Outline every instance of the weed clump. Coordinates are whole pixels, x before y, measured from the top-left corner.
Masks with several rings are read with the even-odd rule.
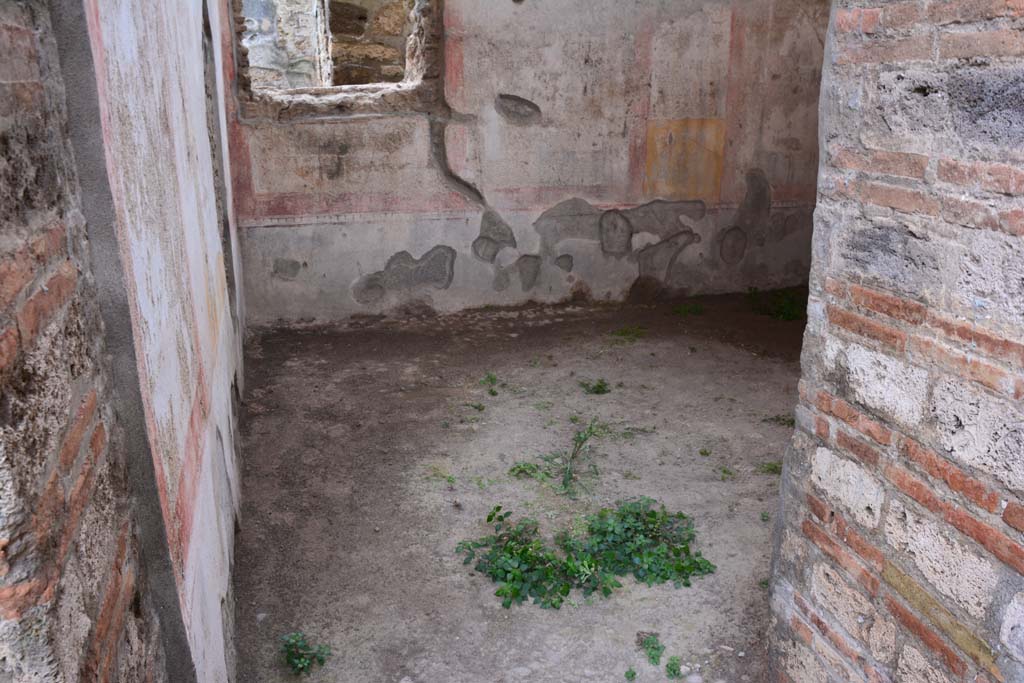
[[[639,632],[638,637],[639,645],[647,657],[649,663],[656,666],[660,665],[661,658],[666,648],[660,641],[657,633],[651,633]]]
[[[307,636],[301,632],[294,632],[282,636],[282,643],[281,652],[285,663],[291,670],[293,674],[310,674],[314,664],[324,665],[328,656],[330,656],[330,649],[324,645],[311,646],[308,641]]]
[[[541,464],[524,461],[517,462],[509,469],[509,474],[517,478],[531,478],[545,484],[553,481],[557,482],[556,490],[560,494],[575,497],[580,487],[585,488],[582,483],[583,474],[598,475],[597,466],[586,457],[590,450],[589,442],[598,434],[598,424],[595,418],[584,430],[575,432],[572,442],[572,447],[569,451],[559,450],[540,456]]]
[[[613,344],[631,344],[645,337],[647,333],[647,329],[640,326],[626,326],[611,332]]]
[[[610,393],[611,389],[608,383],[603,377],[594,382],[584,381],[579,382],[580,387],[583,389],[585,394],[592,395],[601,395]]]
[[[668,659],[666,666],[666,678],[673,680],[677,680],[682,679],[683,675],[681,669],[681,658],[678,656],[673,656]]]
[[[769,462],[760,463],[757,467],[759,473],[772,475],[781,475],[782,471],[782,463],[778,461],[767,461]]]
[[[677,587],[691,585],[691,577],[712,573],[716,567],[691,547],[695,539],[692,521],[684,513],[670,513],[647,497],[632,501],[620,502],[616,508],[606,508],[586,517],[586,532],[578,536],[564,530],[555,536],[555,549],[541,541],[537,521],[528,518],[512,523],[510,514],[497,505],[487,517],[487,524],[494,524],[494,534],[459,543],[455,552],[465,555],[464,565],[475,561],[475,569],[499,584],[496,594],[505,608],[530,600],[544,608],[558,609],[573,589],[581,589],[585,597],[599,592],[605,598],[622,585],[617,578],[632,574],[637,581],[651,585],[671,582]]]
[[[755,288],[749,288],[747,295],[747,300],[755,313],[772,317],[778,320],[787,321],[803,320],[807,309],[807,291],[802,289],[786,289],[767,292],[762,292]]]

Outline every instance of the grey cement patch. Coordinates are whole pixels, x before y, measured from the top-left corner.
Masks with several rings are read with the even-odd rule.
[[[541,236],[542,244],[551,248],[566,239],[584,239],[596,241],[600,240],[599,223],[602,211],[582,199],[574,198],[562,202],[543,212],[534,223],[534,228]]]
[[[623,256],[629,253],[632,248],[633,227],[629,220],[619,210],[610,210],[601,215],[599,222],[599,231],[602,250],[606,254],[614,256]]]
[[[569,254],[565,254],[558,256],[555,260],[555,265],[566,272],[571,272],[573,268],[573,256]]]
[[[541,260],[539,256],[533,255],[523,255],[516,261],[515,266],[518,272],[521,285],[523,292],[528,291],[534,287],[540,274],[541,264]]]
[[[302,265],[299,261],[293,259],[275,258],[273,262],[273,267],[272,272],[273,276],[286,280],[294,280],[300,272]]]
[[[405,251],[398,252],[389,259],[383,270],[375,272],[358,281],[353,287],[353,297],[360,303],[372,303],[383,299],[388,292],[399,290],[411,290],[418,287],[431,287],[435,289],[445,289],[450,286],[453,278],[456,253],[452,247],[439,245],[431,249],[418,259]]]
[[[682,228],[689,228],[696,222],[702,220],[707,214],[707,209],[704,201],[675,201],[655,200],[638,206],[620,211],[630,222],[636,232],[647,232],[666,238],[676,233]]]
[[[474,240],[471,248],[474,255],[485,262],[493,263],[499,251],[506,247],[516,247],[517,243],[513,231],[497,213],[492,210],[486,210],[482,216],[479,236]]]
[[[731,265],[739,263],[743,258],[746,252],[748,239],[745,231],[739,227],[734,226],[724,233],[720,243],[719,254],[722,261]]]
[[[700,236],[691,231],[682,231],[665,240],[656,244],[647,246],[638,253],[639,272],[641,278],[653,278],[659,281],[663,280],[681,251],[688,246],[700,241]]]
[[[244,422],[243,524],[238,540],[236,582],[240,682],[277,683],[290,677],[278,659],[279,635],[298,629],[335,653],[309,680],[435,683],[570,683],[619,681],[631,665],[643,680],[664,680],[664,669],[649,666],[635,643],[637,631],[657,631],[671,654],[699,664],[706,681],[767,680],[768,592],[758,584],[769,576],[770,526],[759,517],[777,506],[778,477],[758,473],[757,465],[780,458],[792,430],[761,421],[795,404],[801,327],[751,314],[740,297],[706,299],[704,315],[681,319],[664,307],[530,307],[438,317],[351,321],[345,328],[263,331],[250,344]],[[538,519],[545,539],[580,515],[645,494],[694,517],[699,548],[719,569],[688,588],[648,587],[628,578],[611,598],[575,595],[559,612],[528,605],[502,610],[492,581],[473,572],[454,551],[457,542],[494,531],[482,520],[495,504]],[[512,464],[567,445],[575,429],[570,416],[654,430],[594,443],[599,475],[588,494],[575,501],[506,474]],[[634,344],[612,346],[608,334],[625,325],[645,327],[648,335]],[[613,388],[606,396],[586,396],[576,382],[605,376]],[[478,381],[489,371],[507,385],[491,397]],[[737,475],[723,481],[720,469],[726,465]],[[483,412],[464,405],[480,402]]]
[[[540,121],[542,114],[540,107],[531,101],[515,95],[507,94],[499,94],[495,100],[495,109],[506,121],[518,125],[530,125]]]

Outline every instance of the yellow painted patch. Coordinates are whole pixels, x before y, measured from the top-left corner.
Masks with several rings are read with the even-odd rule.
[[[646,197],[680,200],[703,200],[712,204],[719,200],[725,145],[725,121],[715,118],[690,119],[648,120],[644,190]]]

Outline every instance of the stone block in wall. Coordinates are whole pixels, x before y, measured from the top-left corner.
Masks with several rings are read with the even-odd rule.
[[[864,468],[853,461],[838,455],[828,448],[820,447],[815,450],[812,460],[812,472],[811,481],[820,489],[827,492],[831,500],[835,500],[860,524],[868,528],[875,528],[880,520],[885,497],[881,483]]]

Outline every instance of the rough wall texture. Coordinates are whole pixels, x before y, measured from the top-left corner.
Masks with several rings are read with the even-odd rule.
[[[123,264],[145,423],[180,606],[198,681],[229,681],[233,670],[231,572],[234,532],[239,500],[233,403],[236,397],[235,379],[240,362],[239,331],[233,316],[241,301],[229,287],[232,257],[237,252],[227,187],[218,197],[218,179],[231,176],[216,152],[224,121],[220,41],[227,5],[212,5],[206,18],[202,0],[172,3],[134,0],[85,1],[102,116],[102,134],[117,231],[117,244]]]
[[[405,46],[409,12],[412,3],[407,0],[358,0],[351,2],[332,0],[327,4],[328,12],[334,85],[359,84],[400,81],[404,78]]]
[[[245,233],[245,276],[250,320],[333,318],[421,301],[444,311],[474,305],[559,300],[581,291],[601,299],[623,299],[632,289],[706,293],[790,285],[803,281],[809,268],[811,223],[817,163],[817,100],[828,0],[764,0],[760,2],[572,0],[542,3],[418,0],[413,12],[444,12],[444,52],[424,61],[424,79],[438,86],[409,101],[419,76],[388,89],[354,85],[348,95],[326,90],[250,97],[243,73],[238,124],[233,134],[236,204]]]
[[[297,88],[317,86],[323,83],[325,74],[329,77],[329,67],[325,72],[325,49],[327,41],[322,20],[323,3],[318,0],[244,0],[241,7],[243,32],[240,40],[249,52],[253,86],[257,88]]]
[[[1022,681],[1024,677],[1024,342],[1024,4],[1011,0],[913,0],[880,4],[841,0],[834,11],[822,100],[823,154],[815,225],[813,266],[797,432],[785,468],[782,523],[777,541],[773,584],[774,642],[778,680],[799,682],[840,681]]]
[[[24,682],[164,680],[158,620],[140,586],[144,585],[139,554],[138,529],[131,514],[126,468],[127,454],[113,401],[87,241],[74,158],[65,132],[64,88],[48,11],[43,2],[0,3],[0,314],[0,680]]]

